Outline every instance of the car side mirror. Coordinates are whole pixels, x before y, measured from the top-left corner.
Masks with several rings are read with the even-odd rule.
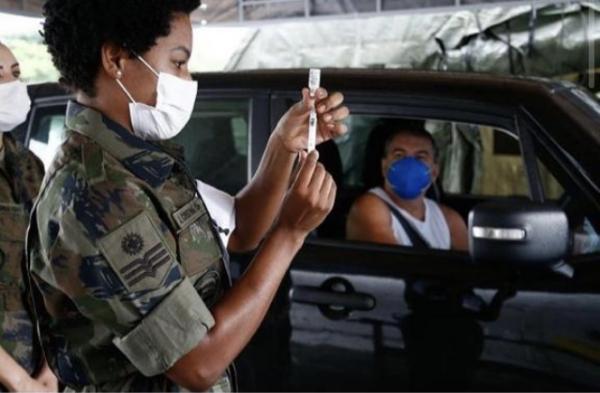
[[[511,201],[505,200],[484,203],[475,207],[469,214],[469,247],[471,256],[475,262],[495,262],[523,267],[551,267],[564,260],[568,253],[570,245],[569,223],[566,214],[558,206],[527,201]]]

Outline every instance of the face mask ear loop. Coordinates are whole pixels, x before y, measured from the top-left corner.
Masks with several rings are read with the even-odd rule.
[[[127,96],[131,102],[135,104],[136,102],[133,98],[132,96],[124,86],[122,82],[118,79],[116,79],[116,82]]]
[[[158,78],[159,78],[159,73],[140,55],[136,54],[137,58],[148,68],[149,68],[154,75]]]

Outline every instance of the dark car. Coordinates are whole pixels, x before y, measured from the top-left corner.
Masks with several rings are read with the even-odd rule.
[[[400,390],[561,391],[600,390],[600,106],[590,94],[573,85],[553,81],[470,74],[377,70],[323,70],[322,86],[343,92],[351,111],[348,135],[319,147],[322,161],[338,182],[339,192],[334,211],[301,249],[263,327],[237,363],[242,390],[347,391]],[[365,191],[364,160],[371,131],[381,118],[422,119],[440,147],[441,173],[435,199],[459,212],[470,225],[471,253],[386,246],[345,241],[345,221],[354,200]],[[176,140],[185,146],[187,162],[197,178],[233,194],[242,188],[256,170],[270,133],[281,116],[299,97],[299,90],[307,83],[307,70],[195,74],[200,87],[193,119]],[[54,84],[29,87],[34,103],[28,124],[18,132],[22,140],[48,164],[62,139],[65,108],[69,95]],[[240,275],[251,256],[233,256],[233,275]],[[420,282],[434,282],[441,290],[432,293],[412,290]]]

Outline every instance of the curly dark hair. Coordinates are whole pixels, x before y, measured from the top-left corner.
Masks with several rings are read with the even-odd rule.
[[[91,96],[95,96],[95,80],[99,71],[101,62],[101,46],[108,42],[125,46],[134,53],[144,54],[155,44],[157,39],[170,34],[170,22],[175,13],[190,13],[200,6],[200,0],[47,0],[44,6],[45,21],[42,34],[52,57],[54,64],[61,74],[61,82],[73,89],[79,89]]]

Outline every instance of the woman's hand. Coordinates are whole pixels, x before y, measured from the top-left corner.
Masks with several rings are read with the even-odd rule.
[[[291,107],[285,115],[280,120],[273,134],[280,139],[285,149],[292,153],[296,153],[307,148],[308,138],[308,123],[311,108],[315,107],[318,115],[318,119],[317,144],[324,142],[342,135],[347,132],[347,127],[343,122],[350,114],[349,109],[343,105],[344,101],[344,96],[338,92],[329,95],[326,89],[321,88],[316,91],[315,97],[311,97],[308,89],[302,89],[302,100]]]
[[[283,204],[280,216],[276,228],[303,238],[310,232],[320,225],[331,211],[334,205],[337,188],[331,176],[318,161],[318,152],[314,151],[303,160],[300,171]]]

